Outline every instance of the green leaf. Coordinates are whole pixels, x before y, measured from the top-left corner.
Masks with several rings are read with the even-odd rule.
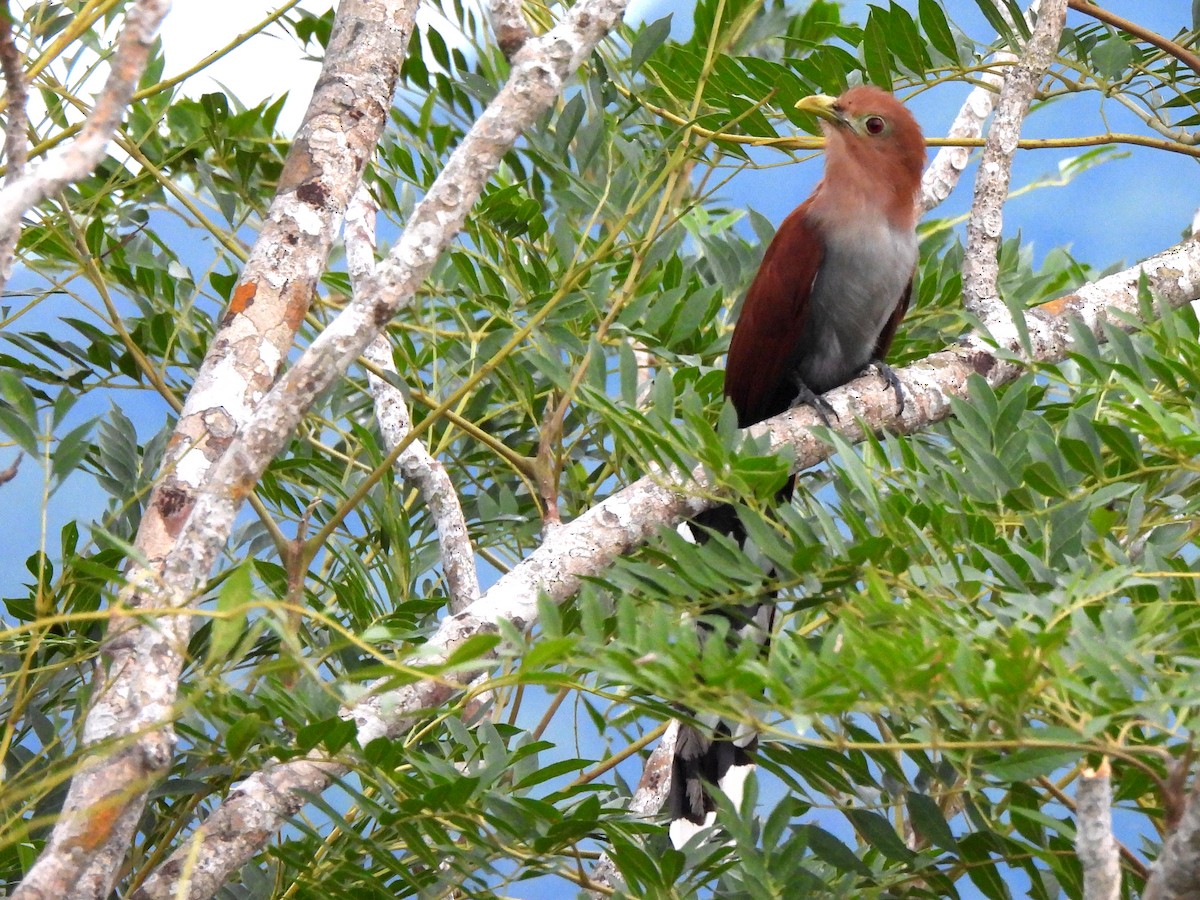
[[[33,458],[38,458],[38,441],[34,429],[30,427],[29,422],[16,413],[13,409],[6,407],[0,407],[0,430],[7,434],[23,450]]]
[[[1078,761],[1080,755],[1079,751],[1035,747],[1018,750],[988,764],[988,771],[991,776],[1001,781],[1025,782],[1046,775]]]
[[[1123,77],[1133,61],[1134,51],[1130,43],[1118,35],[1113,35],[1100,43],[1092,50],[1091,57],[1098,71],[1108,79],[1115,80]]]
[[[977,5],[996,33],[1003,38],[1010,47],[1014,46],[1015,38],[1012,28],[1000,9],[996,0],[976,0]]]
[[[877,813],[863,809],[851,809],[846,811],[846,816],[868,844],[890,859],[905,862],[911,860],[914,855],[906,846],[888,819]]]
[[[927,795],[909,790],[906,795],[906,805],[915,831],[936,846],[951,853],[958,853],[957,843],[941,810],[935,801]]]
[[[207,654],[209,665],[224,663],[237,646],[245,632],[249,609],[253,598],[251,567],[246,563],[242,563],[231,570],[222,583],[217,595],[216,614],[213,618]]]
[[[637,36],[630,53],[630,73],[636,73],[643,64],[670,35],[672,18],[673,14],[669,14],[646,26]]]
[[[980,833],[975,833],[966,836],[959,842],[959,846],[968,876],[974,885],[990,900],[1010,900],[1011,895],[995,865],[989,851],[993,835]]]
[[[935,0],[919,0],[919,14],[922,25],[931,44],[935,49],[949,60],[958,61],[958,47],[951,29],[939,2]]]
[[[52,474],[60,481],[66,478],[84,459],[91,447],[88,439],[96,420],[90,419],[73,429],[60,439],[54,449],[51,461]]]
[[[256,714],[250,714],[241,718],[230,727],[225,735],[226,747],[232,759],[240,759],[262,730],[263,722]]]
[[[893,66],[891,53],[889,49],[887,32],[884,22],[885,14],[878,8],[872,8],[864,33],[862,46],[864,65],[870,82],[889,91],[894,88],[891,75]]]
[[[931,62],[920,35],[915,22],[909,13],[892,0],[887,11],[887,17],[889,24],[889,46],[899,60],[913,73],[922,73],[930,66]]]
[[[471,635],[455,648],[448,657],[444,665],[448,669],[473,663],[485,657],[489,656],[500,642],[500,635],[493,633]]]
[[[855,873],[870,878],[871,870],[858,856],[855,852],[829,831],[815,825],[806,825],[797,829],[797,833],[803,833],[806,842],[816,856],[839,871]]]
[[[33,395],[21,379],[13,372],[0,369],[0,394],[13,408],[15,412],[27,422],[32,428],[36,428],[36,405]]]

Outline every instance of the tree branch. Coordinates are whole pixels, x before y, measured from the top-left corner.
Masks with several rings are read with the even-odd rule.
[[[16,28],[10,11],[6,9],[0,27],[0,66],[5,82],[5,106],[7,114],[4,131],[5,165],[5,184],[12,184],[24,177],[28,154],[27,128],[28,124],[28,90],[21,56],[15,42]],[[20,234],[20,222],[16,221],[0,229],[0,293],[11,277],[15,251]]]
[[[1165,842],[1160,853],[1151,870],[1151,876],[1142,894],[1143,900],[1188,900],[1196,895],[1196,885],[1200,883],[1200,780],[1194,782],[1177,826]]]
[[[1084,875],[1084,897],[1088,900],[1118,900],[1121,894],[1120,855],[1112,830],[1112,802],[1111,767],[1106,758],[1096,770],[1088,768],[1081,774],[1076,793],[1076,850]]]
[[[154,39],[170,7],[170,0],[137,0],[128,12],[112,58],[109,75],[90,115],[76,138],[49,155],[38,165],[0,187],[0,233],[6,236],[19,229],[22,216],[33,206],[63,187],[88,175],[101,162],[110,139],[123,118],[137,84],[147,64]],[[11,251],[0,259],[0,292],[6,283],[5,273],[11,270]]]
[[[647,759],[639,784],[629,802],[628,811],[633,816],[650,819],[659,815],[669,795],[672,781],[672,763],[678,738],[679,720],[674,719],[669,722],[666,731],[654,750]],[[589,877],[593,884],[602,887],[614,888],[613,880],[620,877],[610,855],[604,852]],[[592,896],[601,896],[597,892]]]
[[[445,167],[411,215],[402,236],[355,297],[258,404],[244,428],[229,442],[183,524],[176,546],[165,558],[161,582],[139,576],[144,603],[153,597],[165,605],[186,605],[228,539],[240,504],[319,394],[344,372],[394,314],[408,303],[459,229],[489,179],[524,128],[548,110],[571,75],[624,13],[625,0],[585,0],[574,5],[551,31],[526,43],[514,56],[509,79],[451,155]],[[176,896],[171,875],[181,873],[187,856],[198,852],[185,895],[205,898],[269,839],[305,794],[321,790],[342,766],[314,756],[279,765],[244,782],[204,825],[210,833],[227,835],[249,820],[265,824],[241,841],[216,840],[180,850],[143,885],[139,897]],[[139,651],[177,654],[187,631],[186,624],[165,616],[155,622],[156,629],[136,629],[138,641],[156,640]],[[457,688],[441,679],[420,682],[402,691],[405,709],[433,708],[445,702]],[[364,722],[358,735],[364,744],[381,733],[398,731],[403,720],[371,709],[371,700],[359,706]],[[488,623],[463,625],[463,614],[446,618],[439,632],[456,645],[466,638],[465,628],[485,629]],[[169,711],[161,708],[158,722],[167,721]],[[201,884],[199,871],[208,873]]]
[[[1003,309],[998,293],[998,257],[1003,221],[1002,207],[1009,190],[1012,163],[1020,137],[1022,123],[1044,72],[1055,56],[1066,13],[1066,0],[1044,0],[1040,7],[1037,22],[1019,60],[1006,74],[984,149],[977,176],[971,214],[967,228],[967,245],[963,268],[964,306],[984,321]]]
[[[524,45],[531,35],[529,27],[521,8],[521,0],[491,0],[489,8],[492,26],[498,45],[506,58],[510,59]]]
[[[189,626],[182,618],[148,622],[122,617],[123,608],[184,606],[210,569],[197,561],[186,577],[160,578],[166,559],[173,550],[196,561],[190,545],[177,546],[198,488],[275,376],[290,347],[323,267],[344,209],[386,123],[400,64],[410,36],[416,0],[346,0],[340,3],[320,81],[284,167],[278,193],[176,427],[135,541],[142,558],[114,609],[104,650],[107,667],[97,667],[96,683],[83,728],[83,745],[96,751],[76,774],[49,841],[15,897],[106,897],[109,893],[146,800],[146,790],[170,767],[175,735],[170,726]],[[75,143],[92,140],[86,127]]]
[[[325,60],[301,125],[287,155],[278,190],[182,410],[136,538],[137,546],[151,564],[161,560],[171,551],[211,468],[276,378],[306,314],[348,204],[385,127],[399,73],[412,32],[417,0],[344,0],[338,5]]]
[[[433,518],[438,536],[443,574],[446,580],[449,612],[456,614],[480,596],[474,550],[460,502],[445,466],[431,454],[422,440],[411,441],[396,460],[395,467],[401,476],[417,486]],[[374,273],[375,221],[376,209],[364,187],[360,187],[347,210],[345,236],[347,261],[353,289],[357,294],[361,284]],[[368,382],[386,448],[391,451],[407,438],[413,427],[405,399],[399,390],[374,371],[368,371]],[[364,351],[364,358],[380,371],[398,375],[386,335],[381,332]]]
[[[1016,326],[994,329],[992,339],[972,335],[960,345],[899,370],[908,402],[902,417],[897,417],[890,390],[882,390],[875,376],[861,378],[825,395],[837,413],[840,433],[855,442],[871,431],[916,432],[950,416],[952,398],[967,398],[969,377],[979,375],[995,388],[1017,378],[1029,362],[1053,363],[1065,360],[1072,347],[1072,325],[1085,328],[1102,341],[1106,325],[1125,329],[1140,319],[1139,288],[1142,279],[1171,307],[1200,299],[1200,241],[1186,241],[1138,265],[1079,288],[1078,292],[1031,309],[1025,319],[1031,353],[1026,357]],[[647,476],[620,490],[574,520],[559,527],[534,552],[461,613],[446,618],[422,649],[420,661],[436,664],[473,635],[495,632],[502,619],[521,631],[536,622],[539,595],[559,603],[575,595],[584,578],[601,574],[615,559],[649,540],[656,533],[719,502],[669,487],[662,476]],[[263,841],[312,794],[322,792],[347,767],[313,751],[308,757],[275,765],[246,779],[211,815],[205,825],[215,837],[202,845],[199,858],[209,865],[212,854],[225,855],[227,836],[237,831],[235,823],[253,822]],[[385,694],[368,696],[342,713],[356,722],[361,747],[379,737],[403,734],[423,711],[441,707],[456,695],[457,687],[441,677],[426,679]],[[827,458],[831,448],[810,431],[819,421],[809,408],[797,408],[751,428],[751,434],[768,434],[772,450],[794,447],[797,472]],[[244,847],[224,861],[226,873],[245,862],[258,847]],[[703,471],[692,472],[694,486],[709,488]],[[186,848],[173,855],[171,865],[182,866]],[[141,897],[169,897],[161,884],[158,892],[137,895]]]

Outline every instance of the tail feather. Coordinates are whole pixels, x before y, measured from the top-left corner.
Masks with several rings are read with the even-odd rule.
[[[746,780],[754,769],[754,757],[758,743],[757,732],[740,724],[714,720],[696,725],[681,723],[672,762],[672,780],[666,806],[671,822],[669,831],[673,846],[680,848],[698,833],[715,824],[716,806],[711,791],[719,788],[735,806],[740,808]],[[774,596],[748,606],[711,609],[708,614],[722,616],[729,621],[728,640],[733,641],[754,638],[761,642],[763,654],[767,651],[775,613]],[[746,533],[732,505],[723,504],[697,516],[693,521],[678,526],[684,537],[696,543],[704,543],[710,530],[732,536],[740,545],[745,543]],[[702,639],[712,632],[711,625],[700,619],[698,623]],[[790,498],[791,481],[780,494],[781,501]]]
[[[735,806],[740,806],[746,780],[754,769],[753,755],[757,748],[757,734],[747,731],[742,735],[733,735],[726,723],[720,722],[711,736],[695,726],[686,723],[680,726],[673,760],[671,789],[667,801],[667,809],[671,819],[670,834],[673,845],[679,849],[698,832],[713,825],[717,806],[712,794],[713,787],[722,791]]]

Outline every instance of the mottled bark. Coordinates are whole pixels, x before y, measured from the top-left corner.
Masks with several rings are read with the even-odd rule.
[[[1097,770],[1087,769],[1081,774],[1076,791],[1076,850],[1084,875],[1084,900],[1118,900],[1121,894],[1121,881],[1119,849],[1112,830],[1112,802],[1111,767],[1105,759]]]
[[[281,178],[279,192],[186,403],[135,541],[143,563],[131,569],[119,604],[141,611],[186,606],[209,573],[215,554],[180,540],[198,491],[278,371],[306,311],[348,201],[384,127],[403,55],[411,32],[416,0],[347,0],[340,5],[322,74]],[[176,742],[171,722],[191,622],[186,617],[124,618],[115,610],[83,728],[83,744],[93,752],[73,778],[64,807],[44,850],[15,897],[104,897],[109,894],[145,804],[148,788],[168,771]],[[142,70],[126,62],[132,80],[120,109],[104,118],[110,125],[102,141],[89,124],[76,140],[101,155]],[[124,46],[147,46],[154,32],[144,23],[132,29],[133,13],[118,45],[116,69]],[[215,488],[235,494],[239,506],[252,488],[257,476]],[[138,6],[144,19],[160,8],[143,2]],[[175,564],[168,574],[165,561],[173,552]]]
[[[983,321],[998,317],[1004,308],[998,293],[998,257],[1003,225],[1003,206],[1008,196],[1012,166],[1026,113],[1045,72],[1055,57],[1066,13],[1066,0],[1043,0],[1030,38],[1015,63],[1006,74],[986,141],[976,180],[971,213],[967,228],[967,244],[963,268],[964,306]]]

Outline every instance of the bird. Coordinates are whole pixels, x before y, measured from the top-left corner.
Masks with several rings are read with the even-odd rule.
[[[898,413],[904,412],[902,383],[883,360],[910,302],[918,254],[917,201],[927,148],[918,122],[895,96],[874,86],[850,87],[837,98],[821,94],[802,98],[795,107],[818,117],[825,139],[824,176],[810,196],[782,221],[744,298],[727,355],[724,391],[736,412],[739,427],[746,428],[801,404],[810,406],[826,426],[836,413],[822,395],[874,366],[895,397]],[[709,788],[715,784],[737,807],[757,749],[757,734],[750,728],[712,719],[694,724],[681,723],[672,760],[672,782],[667,804],[672,844],[679,848],[714,823],[716,805]],[[765,645],[773,623],[774,597],[739,608],[710,610],[729,620],[731,637],[753,637]],[[744,542],[745,534],[733,507],[725,503],[691,520],[702,527],[692,539],[703,542],[706,528]],[[780,501],[791,501],[791,482],[780,493]]]

